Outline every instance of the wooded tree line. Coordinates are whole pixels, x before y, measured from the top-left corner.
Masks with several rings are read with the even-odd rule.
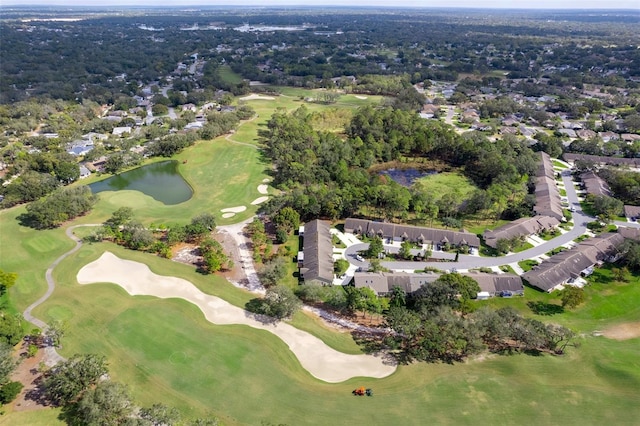
[[[384,339],[384,344],[399,351],[399,356],[402,361],[454,362],[487,349],[496,352],[529,351],[548,351],[556,353],[562,353],[575,334],[563,326],[543,323],[537,320],[523,317],[511,307],[495,310],[486,306],[478,310],[472,301],[480,289],[475,280],[455,273],[443,275],[431,284],[425,285],[411,295],[404,295],[402,290],[397,288],[392,292],[391,307],[385,314],[385,323],[395,332]]]
[[[170,425],[197,426],[216,426],[220,423],[216,417],[193,419],[184,418],[178,410],[160,403],[153,404],[149,407],[139,407],[135,402],[127,385],[108,379],[109,370],[105,357],[93,354],[81,355],[77,354],[58,364],[45,373],[45,378],[41,386],[45,398],[51,403],[62,408],[61,418],[69,425],[116,425],[139,426]]]
[[[363,207],[379,212],[379,217],[390,219],[412,213],[424,219],[444,218],[483,211],[496,218],[506,213],[513,219],[530,213],[531,197],[527,197],[528,188],[522,176],[533,176],[537,166],[537,155],[524,143],[509,137],[492,143],[480,134],[458,135],[447,124],[420,119],[415,113],[389,107],[378,108],[364,107],[358,110],[345,130],[345,138],[333,133],[313,130],[308,110],[302,107],[290,114],[277,113],[272,116],[265,130],[260,132],[264,155],[274,163],[274,184],[285,192],[265,205],[265,212],[275,212],[287,205],[300,213],[303,220],[321,217],[337,218],[351,215]],[[418,163],[422,160],[435,160],[460,169],[479,187],[467,200],[443,198],[438,203],[433,195],[420,190],[418,186],[406,188],[383,176],[369,172],[372,165],[405,159]]]
[[[104,222],[103,226],[87,239],[94,241],[108,240],[131,249],[156,253],[161,257],[170,258],[172,254],[171,248],[179,243],[186,242],[192,244],[197,244],[202,261],[198,270],[206,274],[213,273],[223,269],[233,269],[233,262],[225,252],[219,242],[213,239],[210,234],[215,230],[216,225],[214,215],[207,213],[203,213],[192,218],[188,224],[155,225],[145,226],[134,218],[132,209],[128,207],[121,207],[115,211],[109,219]]]

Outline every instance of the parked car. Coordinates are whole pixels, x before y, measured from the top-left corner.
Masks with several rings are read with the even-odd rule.
[[[358,254],[357,253],[355,257],[356,259],[357,260],[361,262],[364,262],[364,258],[360,255]]]

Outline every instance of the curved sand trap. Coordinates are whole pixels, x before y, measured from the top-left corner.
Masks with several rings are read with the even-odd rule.
[[[369,98],[366,96],[358,95],[354,95],[355,98],[363,100]]]
[[[274,100],[275,98],[270,96],[266,96],[257,94],[252,94],[239,98],[239,100]]]
[[[262,182],[267,183],[271,181],[271,179],[269,178],[264,178],[262,181]]]
[[[245,206],[238,206],[236,207],[227,208],[221,209],[222,214],[223,213],[239,213],[244,211],[248,208]]]
[[[226,212],[228,213],[223,213],[222,216],[224,218],[230,218],[234,216],[235,216],[236,213],[230,212]]]
[[[180,278],[156,275],[145,264],[120,258],[109,252],[105,252],[99,259],[86,265],[78,272],[77,279],[80,284],[102,283],[106,282],[118,284],[132,295],[147,295],[163,298],[180,298],[188,301],[199,307],[208,321],[218,325],[241,324],[271,332],[283,340],[298,359],[303,367],[316,378],[333,383],[340,382],[359,376],[382,378],[393,373],[397,367],[384,363],[382,358],[369,355],[350,355],[339,352],[327,346],[324,342],[308,333],[284,323],[270,324],[259,322],[248,312],[217,297],[205,294],[188,281]]]
[[[268,200],[270,198],[267,196],[263,196],[261,197],[260,197],[251,202],[252,205],[257,205],[262,203]]]
[[[626,340],[640,337],[640,322],[633,323],[625,323],[616,325],[603,330],[602,335],[608,338],[618,340]]]
[[[268,194],[268,185],[264,184],[260,184],[257,189],[260,194]]]

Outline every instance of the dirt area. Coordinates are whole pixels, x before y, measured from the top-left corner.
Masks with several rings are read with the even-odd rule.
[[[602,331],[603,336],[611,339],[620,340],[626,340],[640,337],[640,322],[633,322],[631,323],[625,323],[616,325],[608,328]]]
[[[230,257],[234,264],[234,267],[230,270],[223,271],[222,274],[228,281],[235,283],[240,283],[247,278],[246,277],[242,269],[242,264],[237,244],[233,238],[229,233],[223,233],[219,232],[214,235],[214,237],[222,246],[226,254]]]
[[[30,358],[26,358],[26,344],[16,352],[16,357],[22,360],[12,375],[10,380],[21,382],[24,386],[23,390],[12,404],[12,411],[32,411],[46,408],[47,406],[41,398],[41,393],[38,391],[37,386],[41,379],[41,374],[39,371],[39,366],[44,357],[44,350],[40,349],[34,357]]]

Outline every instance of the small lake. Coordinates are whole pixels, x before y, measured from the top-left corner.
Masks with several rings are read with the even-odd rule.
[[[104,180],[88,185],[94,194],[106,191],[131,190],[137,190],[167,205],[172,205],[179,204],[188,200],[192,197],[193,192],[191,188],[178,172],[178,161],[165,161],[147,165],[116,175]]]
[[[427,171],[409,168],[407,169],[399,169],[391,168],[393,169],[388,169],[380,173],[388,176],[394,181],[399,184],[406,187],[410,187],[415,181],[423,177],[431,175],[438,173],[433,170],[427,170]]]

